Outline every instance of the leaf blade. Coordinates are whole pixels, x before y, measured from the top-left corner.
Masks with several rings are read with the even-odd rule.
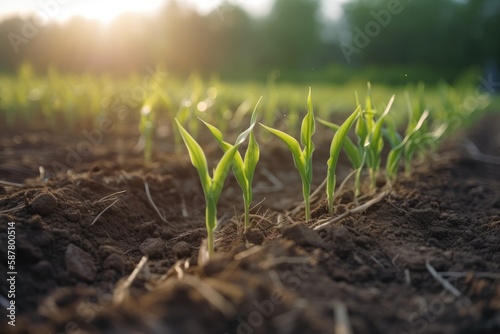
[[[201,147],[192,136],[188,133],[177,119],[175,119],[178,128],[182,138],[188,150],[191,162],[196,169],[197,169],[205,196],[209,194],[212,183],[208,170],[208,166],[206,158],[204,153]]]

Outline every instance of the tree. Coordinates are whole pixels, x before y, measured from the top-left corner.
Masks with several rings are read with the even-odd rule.
[[[320,26],[318,18],[319,4],[318,0],[276,0],[271,13],[264,23],[259,37],[260,41],[259,45],[262,47],[261,54],[264,59],[263,63],[271,67],[290,69],[303,68],[310,65],[313,61],[320,46]]]

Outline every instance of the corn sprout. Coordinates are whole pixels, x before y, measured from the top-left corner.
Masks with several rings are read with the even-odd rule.
[[[243,192],[244,208],[244,226],[245,230],[249,228],[250,224],[249,213],[252,200],[252,187],[254,172],[260,156],[260,150],[254,134],[253,128],[257,119],[257,110],[262,97],[256,105],[251,117],[251,129],[249,136],[249,144],[243,159],[238,150],[235,154],[234,161],[232,167],[235,177]],[[224,152],[226,152],[231,149],[232,145],[224,141],[223,134],[215,127],[205,122],[204,122]]]
[[[207,244],[209,256],[214,253],[214,237],[213,233],[217,223],[217,204],[221,194],[224,183],[239,146],[243,143],[252,131],[254,126],[254,123],[246,130],[238,136],[234,145],[227,150],[219,162],[213,173],[213,178],[209,174],[207,160],[202,148],[190,134],[185,130],[177,119],[175,119],[177,125],[183,140],[188,150],[191,162],[197,170],[205,197],[206,205],[206,223],[208,244]]]
[[[283,132],[261,124],[264,128],[282,140],[288,147],[292,154],[295,165],[301,177],[303,196],[305,204],[305,219],[310,220],[310,190],[313,172],[312,167],[312,155],[315,147],[312,138],[315,131],[315,122],[313,110],[311,88],[309,88],[309,93],[307,101],[307,109],[308,111],[302,122],[301,131],[301,142],[305,149],[301,149],[299,142],[291,136]]]

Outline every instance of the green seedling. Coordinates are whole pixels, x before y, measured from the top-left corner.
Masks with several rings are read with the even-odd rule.
[[[354,176],[354,199],[358,197],[361,190],[361,172],[366,162],[367,148],[370,143],[370,139],[367,126],[367,123],[365,119],[365,114],[361,109],[361,105],[359,102],[358,92],[355,92],[357,109],[359,113],[359,117],[356,119],[355,132],[357,140],[357,145],[346,135],[343,148],[353,168],[356,172]],[[322,120],[318,120],[324,125],[335,131],[339,131],[340,125]]]
[[[315,148],[312,138],[315,131],[315,123],[312,100],[311,88],[309,88],[309,93],[307,101],[307,109],[308,111],[302,122],[301,131],[301,142],[304,147],[302,150],[298,141],[290,135],[276,129],[261,124],[264,128],[276,136],[284,142],[292,153],[294,163],[301,177],[303,195],[305,206],[305,219],[310,220],[310,190],[313,172],[312,167],[312,155]]]
[[[402,141],[391,149],[388,155],[386,165],[386,169],[387,175],[390,181],[394,180],[397,174],[399,162],[402,156],[404,156],[405,162],[409,162],[412,156],[412,152],[414,151],[413,144],[414,137],[418,137],[419,132],[425,121],[429,115],[429,113],[426,109],[422,114],[420,118],[415,125],[411,128],[411,121],[406,131],[406,135]]]
[[[391,108],[395,98],[394,94],[390,100],[386,108],[380,117],[376,120],[372,120],[371,124],[371,128],[369,128],[369,134],[370,136],[367,153],[367,163],[369,171],[370,179],[370,185],[372,189],[375,188],[376,180],[380,170],[381,160],[381,155],[384,144],[384,141],[382,135],[382,131],[385,120]]]
[[[145,164],[150,164],[152,161],[155,119],[155,117],[159,110],[166,109],[168,114],[173,109],[171,101],[169,97],[162,88],[163,80],[156,81],[152,84],[151,91],[146,97],[142,105],[140,112],[141,116],[140,121],[139,128],[142,138],[144,141],[144,156]],[[172,116],[169,115],[172,120]]]
[[[381,153],[383,146],[382,132],[386,117],[394,101],[394,95],[390,100],[383,114],[377,120],[372,116],[374,112],[371,107],[371,100],[367,98],[367,109],[369,112],[362,113],[357,96],[355,97],[358,102],[358,107],[351,117],[355,114],[359,115],[352,120],[356,122],[355,126],[358,142],[357,146],[347,135],[353,124],[349,124],[349,118],[342,126],[349,127],[344,129],[345,133],[338,133],[341,126],[327,121],[319,119],[318,121],[332,130],[336,132],[337,139],[336,147],[332,147],[332,173],[335,169],[340,149],[343,149],[355,170],[355,187],[354,194],[356,199],[360,191],[360,177],[363,166],[367,164],[369,168],[372,183],[379,172],[381,159]],[[333,210],[333,195],[328,200],[329,206],[329,210]],[[336,187],[333,176],[330,182],[333,182],[332,188]],[[326,192],[331,193],[331,189]]]
[[[443,123],[438,126],[431,132],[424,134],[415,140],[416,145],[422,150],[426,152],[434,152],[436,149],[438,144],[446,132],[449,125],[445,123]],[[428,148],[425,150],[423,149]]]
[[[364,145],[356,146],[350,137],[346,136],[344,141],[343,150],[347,156],[354,170],[361,170],[363,164],[364,158],[363,160]],[[336,133],[339,129],[340,125],[320,119],[317,119],[320,123],[329,128]],[[355,197],[357,197],[359,193],[359,187],[360,189],[358,173],[356,171],[355,188]],[[356,122],[360,121],[361,116],[359,116]],[[360,114],[361,110],[358,106],[359,112]]]
[[[359,116],[361,109],[358,107],[337,130],[332,140],[330,148],[330,157],[327,162],[328,169],[327,174],[327,195],[328,209],[330,214],[333,214],[333,204],[334,194],[336,183],[336,167],[340,153],[345,142],[348,142],[349,148],[348,150],[355,150],[355,147],[351,140],[347,136],[354,123]],[[358,158],[357,154],[355,157],[353,155],[354,160]],[[354,162],[359,163],[357,160]]]
[[[183,140],[188,150],[191,162],[198,172],[206,203],[206,222],[208,245],[208,253],[210,257],[214,252],[214,237],[213,232],[217,225],[217,204],[221,194],[224,183],[237,151],[239,147],[246,139],[253,130],[254,123],[246,130],[237,137],[235,144],[226,151],[213,172],[213,177],[209,175],[207,160],[202,148],[190,134],[185,130],[177,119],[175,119],[177,125]]]
[[[249,213],[252,200],[252,187],[254,172],[260,156],[260,150],[254,134],[253,128],[257,119],[257,110],[262,98],[260,98],[253,111],[250,125],[252,129],[249,134],[249,143],[243,160],[239,151],[236,151],[232,167],[236,179],[242,190],[244,203],[244,227],[246,231],[250,225]],[[224,152],[226,152],[234,146],[224,141],[222,132],[215,127],[203,121],[210,131]]]
[[[356,122],[355,128],[355,132],[357,139],[357,148],[358,148],[356,160],[358,162],[355,175],[355,202],[360,193],[361,183],[361,173],[366,163],[368,148],[370,144],[370,139],[368,127],[368,123],[366,119],[366,112],[360,112],[360,115]],[[356,104],[360,109],[361,106],[357,92],[356,93]],[[348,151],[352,161],[355,154],[353,150]],[[368,99],[370,105],[372,100]],[[371,86],[368,84],[369,91]]]
[[[396,97],[392,96],[387,107],[380,117],[376,118],[377,114],[376,110],[373,106],[371,95],[371,84],[368,82],[368,91],[365,104],[364,117],[360,119],[360,125],[364,126],[361,130],[361,136],[364,140],[361,141],[366,149],[366,164],[368,168],[370,180],[370,188],[375,188],[376,183],[376,179],[379,173],[381,161],[381,154],[384,142],[382,136],[382,130],[385,119],[395,98]]]
[[[154,132],[154,114],[151,112],[154,106],[157,99],[157,95],[152,95],[147,98],[142,107],[140,111],[141,117],[140,116],[139,130],[144,141],[144,161],[146,165],[151,164],[152,160]]]

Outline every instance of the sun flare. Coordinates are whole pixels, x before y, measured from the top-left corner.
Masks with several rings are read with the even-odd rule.
[[[110,0],[105,2],[99,1],[89,1],[76,3],[65,11],[69,16],[79,15],[85,18],[99,21],[104,23],[108,23],[123,14],[128,12],[133,13],[153,13],[161,8],[161,6],[166,2],[163,0],[153,0],[131,1]]]

